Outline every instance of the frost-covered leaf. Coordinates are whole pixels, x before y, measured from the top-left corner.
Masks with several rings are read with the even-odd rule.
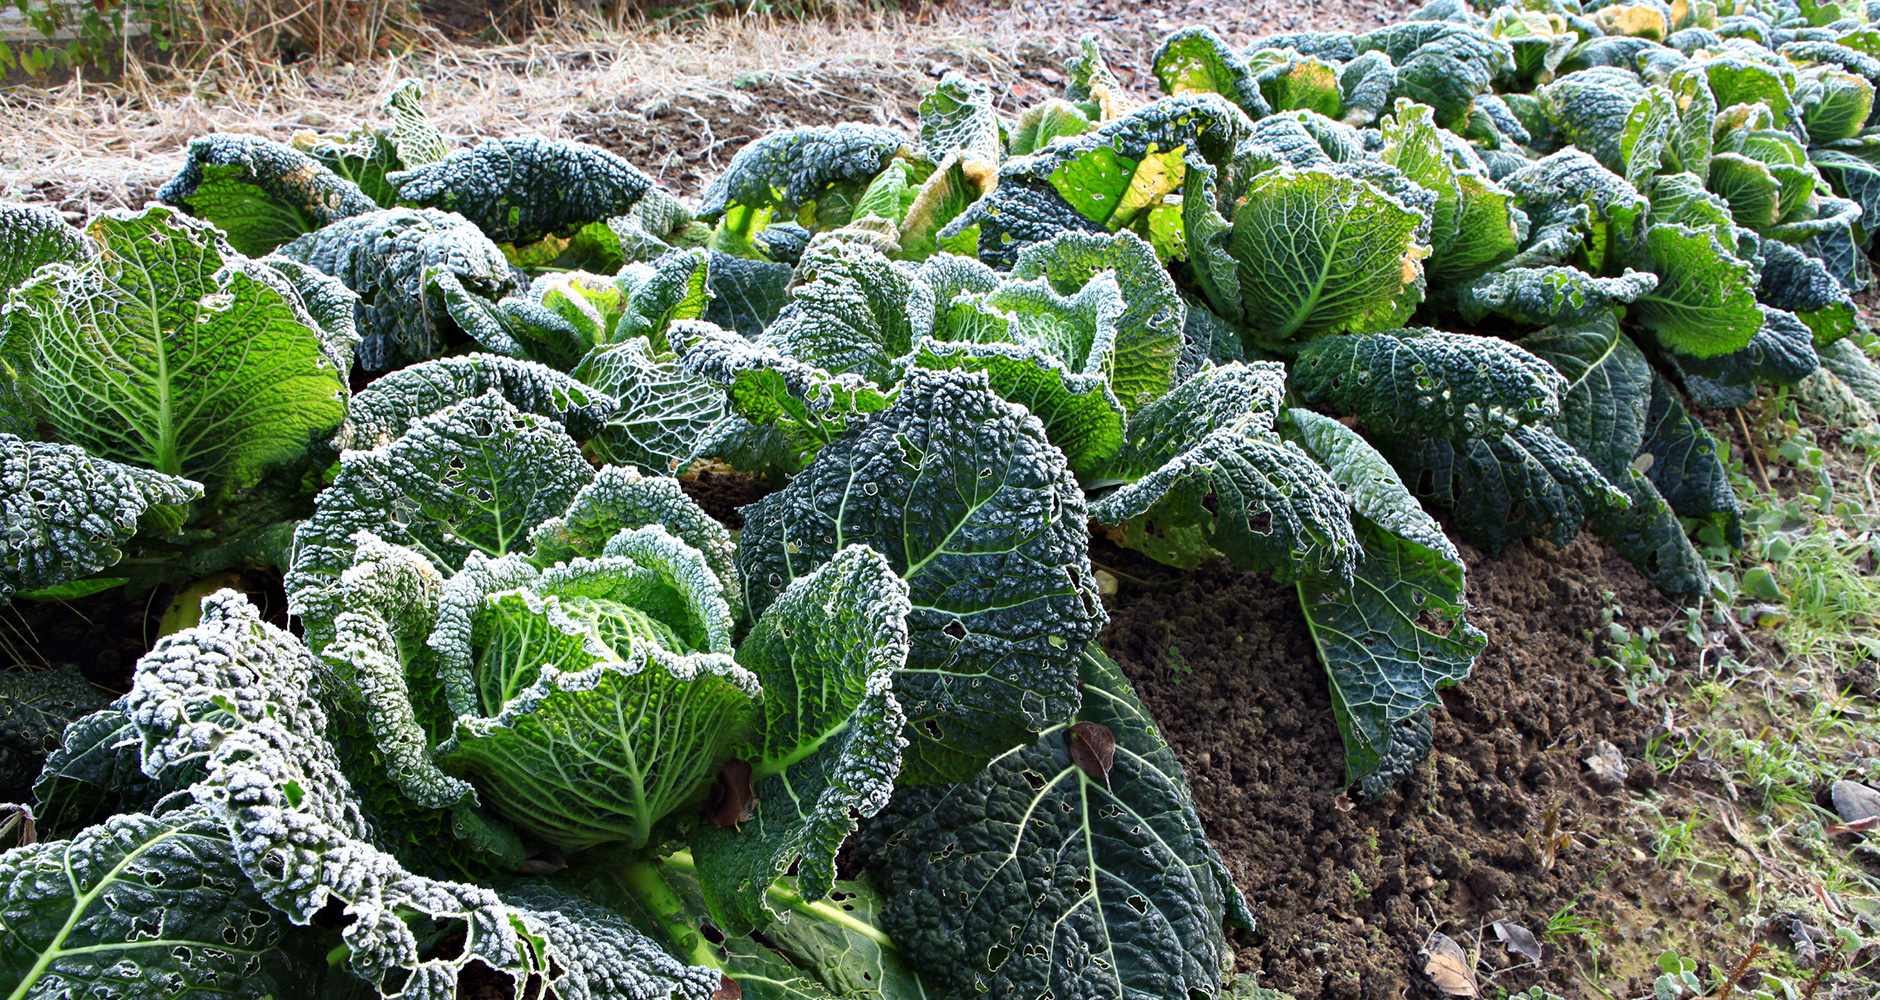
[[[1068,717],[1076,705],[1075,656],[1105,620],[1089,567],[1084,496],[1035,417],[991,394],[984,374],[912,371],[893,406],[869,415],[858,428],[824,446],[814,462],[785,488],[746,508],[738,563],[750,614],[761,615],[789,580],[812,572],[845,546],[859,542],[874,546],[907,582],[913,606],[908,670],[895,677],[895,693],[910,720],[908,768],[925,781],[971,774],[995,755]]]
[[[852,373],[884,387],[894,378],[893,361],[911,349],[913,332],[907,306],[912,287],[911,271],[874,250],[846,243],[831,243],[812,249],[798,267],[790,301],[757,342],[777,349],[785,355],[837,375]]]
[[[1292,438],[1330,473],[1351,505],[1358,552],[1350,581],[1300,579],[1300,600],[1331,684],[1334,708],[1346,752],[1346,783],[1360,783],[1366,798],[1376,798],[1422,762],[1430,751],[1428,712],[1437,702],[1436,690],[1466,678],[1486,638],[1463,620],[1463,564],[1453,545],[1412,496],[1382,455],[1342,423],[1300,408],[1288,412],[1287,425]]]
[[[1123,441],[1124,410],[1101,376],[1073,374],[1062,362],[1037,348],[1005,343],[977,344],[924,340],[908,358],[913,366],[924,369],[985,372],[993,392],[1006,401],[1021,405],[1042,421],[1049,441],[1064,453],[1068,467],[1083,480],[1101,474],[1118,455]]]
[[[1156,999],[1217,995],[1229,954],[1222,921],[1249,922],[1244,900],[1205,836],[1177,760],[1114,664],[1092,645],[1078,656],[1083,706],[1076,719],[1108,727],[1118,744],[1108,786],[1078,768],[1068,751],[1067,723],[1048,728],[1035,742],[1001,755],[980,775],[959,785],[900,789],[888,808],[867,826],[861,854],[882,880],[886,905],[879,919],[922,975],[964,995]]]
[[[1543,421],[1556,415],[1565,383],[1553,368],[1514,344],[1498,339],[1420,329],[1316,339],[1304,347],[1289,373],[1289,387],[1311,403],[1327,403],[1340,412],[1358,415],[1366,424],[1399,432],[1459,438],[1502,432],[1517,425]]]
[[[1573,263],[1596,275],[1606,273],[1638,239],[1650,205],[1643,194],[1584,151],[1569,148],[1542,158],[1502,179],[1502,183],[1520,199],[1521,206],[1530,218],[1530,235],[1522,253],[1507,264],[1512,267]]]
[[[449,154],[448,145],[423,108],[423,81],[409,78],[398,81],[379,106],[386,123],[363,127],[345,136],[325,136],[308,133],[295,134],[291,145],[309,155],[335,173],[359,186],[379,207],[394,207],[398,202],[397,187],[387,180],[388,173],[436,162]]]
[[[1356,551],[1347,505],[1334,480],[1297,445],[1282,440],[1272,431],[1283,383],[1277,364],[1231,365],[1206,370],[1131,417],[1115,477],[1126,484],[1092,504],[1091,516],[1107,524],[1146,521],[1160,530],[1198,529],[1211,548],[1221,551],[1243,569],[1269,571],[1288,581],[1296,576],[1348,578]]]
[[[621,157],[593,145],[530,136],[488,140],[472,148],[458,150],[437,161],[387,176],[398,189],[401,202],[460,214],[479,227],[490,240],[525,245],[551,235],[566,236],[583,225],[627,214],[652,186],[651,179]]]
[[[1163,395],[1174,383],[1174,367],[1180,353],[1187,310],[1172,280],[1149,244],[1131,232],[1108,235],[1068,233],[1021,250],[1011,274],[1017,280],[1044,277],[1058,294],[1071,297],[1108,271],[1113,274],[1122,298],[1122,312],[1115,318],[1114,346],[1107,351],[1090,352],[1104,360],[1095,373],[1103,375],[1124,409],[1130,412]]]
[[[1353,42],[1356,52],[1379,51],[1387,55],[1398,70],[1396,94],[1435,108],[1438,126],[1455,129],[1463,128],[1476,96],[1488,90],[1494,77],[1513,66],[1513,54],[1507,43],[1471,26],[1439,21],[1408,21],[1355,36]]]
[[[334,445],[345,450],[366,450],[386,445],[403,435],[415,422],[461,402],[495,392],[517,409],[559,422],[575,439],[592,438],[617,408],[617,399],[585,382],[537,363],[481,353],[424,362],[378,378],[353,398]]]
[[[736,613],[741,599],[731,533],[686,496],[677,479],[667,476],[644,476],[629,468],[607,467],[598,471],[593,481],[578,492],[562,514],[543,521],[530,531],[531,559],[543,569],[556,562],[604,554],[607,544],[622,532],[656,524],[700,552],[720,582],[727,601]]]
[[[103,707],[109,699],[85,679],[75,664],[66,664],[46,669],[17,669],[0,672],[0,792],[13,802],[32,802],[32,788],[50,751],[62,745],[62,736],[71,722]]]
[[[157,200],[180,208],[221,228],[236,251],[252,257],[263,256],[306,233],[314,232],[338,220],[375,211],[379,206],[359,187],[297,149],[253,135],[218,133],[191,139],[184,167],[156,193]]]
[[[0,202],[0,308],[4,307],[6,293],[29,279],[41,265],[61,262],[77,267],[92,253],[80,230],[68,225],[58,211],[47,207]]]
[[[1617,277],[1595,277],[1575,267],[1548,266],[1509,268],[1489,272],[1458,292],[1457,309],[1470,323],[1478,323],[1491,314],[1531,326],[1580,323],[1604,314],[1616,306],[1631,304],[1657,287],[1660,278],[1650,272],[1629,270]]]
[[[1407,483],[1421,496],[1454,509],[1457,528],[1472,542],[1494,553],[1519,536],[1539,533],[1560,545],[1574,538],[1590,515],[1625,508],[1627,500],[1590,462],[1545,426],[1521,426],[1499,437],[1469,439],[1456,444],[1446,439],[1380,438],[1380,446]]]
[[[576,378],[612,394],[620,403],[593,438],[592,447],[597,456],[610,465],[631,465],[654,475],[676,475],[702,455],[729,414],[722,388],[685,370],[671,355],[656,356],[644,338],[635,338],[594,351],[573,370]]]
[[[104,252],[78,266],[54,264],[13,293],[2,352],[37,423],[51,427],[57,440],[81,446],[95,457],[201,482],[211,503],[221,503],[273,469],[303,458],[311,444],[338,424],[346,408],[345,370],[327,353],[328,341],[291,286],[276,271],[238,256],[211,226],[157,205],[138,213],[110,212],[93,221],[88,232]]]
[[[346,219],[280,247],[279,254],[339,279],[360,296],[357,327],[360,334],[359,361],[368,372],[378,372],[433,358],[467,336],[504,353],[516,353],[495,304],[521,287],[500,249],[472,223],[457,214],[399,208],[378,211]]]
[[[1812,330],[1794,314],[1758,303],[1758,308],[1763,314],[1763,324],[1743,349],[1711,358],[1698,359],[1670,353],[1666,357],[1684,377],[1685,388],[1694,405],[1706,410],[1748,405],[1761,385],[1792,386],[1820,367]]]
[[[789,288],[793,272],[792,265],[761,260],[751,260],[712,250],[708,273],[709,303],[704,320],[752,339],[759,336],[790,301]]]
[[[1079,40],[1080,52],[1066,61],[1065,99],[1079,104],[1093,120],[1110,121],[1124,117],[1134,109],[1134,102],[1127,94],[1123,86],[1102,55],[1096,36],[1087,34]]]
[[[1870,226],[1880,215],[1880,135],[1842,140],[1813,147],[1808,152],[1809,160],[1837,193],[1861,205],[1861,217]]]
[[[1816,346],[1821,347],[1850,334],[1855,328],[1856,307],[1833,273],[1820,261],[1784,243],[1766,239],[1763,244],[1763,259],[1757,294],[1759,303],[1793,313],[1810,328]]]
[[[553,420],[519,411],[495,390],[454,404],[413,422],[401,436],[372,450],[343,453],[340,473],[319,499],[314,514],[295,532],[295,557],[285,579],[293,613],[307,619],[331,619],[339,613],[341,575],[354,564],[357,531],[367,530],[392,544],[414,549],[445,573],[455,572],[473,551],[495,556],[525,548],[531,528],[566,510],[570,501],[596,475],[573,440]]]
[[[1163,93],[1172,96],[1200,93],[1217,93],[1231,100],[1251,117],[1260,118],[1272,112],[1245,60],[1208,27],[1191,27],[1179,30],[1164,38],[1152,58],[1153,70]]]
[[[849,221],[853,205],[869,182],[895,158],[912,152],[901,133],[875,125],[849,124],[832,126],[796,128],[771,133],[742,148],[702,196],[699,217],[712,221],[738,208],[767,218],[773,212],[787,220],[807,212],[818,228],[834,228]]]
[[[140,1000],[185,995],[213,1000],[269,997],[312,978],[305,951],[283,947],[294,933],[285,916],[271,909],[246,882],[227,831],[207,809],[192,806],[156,817],[140,813],[121,814],[70,839],[23,846],[0,855],[0,901],[7,931],[0,939],[0,962],[20,997],[111,996]]]
[[[687,373],[719,391],[721,400],[728,397],[730,411],[754,424],[776,427],[799,455],[807,456],[849,429],[851,419],[886,407],[889,396],[854,372],[834,374],[761,343],[753,343],[721,330],[700,330],[681,359]]]
[[[1642,351],[1620,331],[1616,320],[1609,316],[1601,321],[1546,331],[1522,341],[1525,347],[1554,366],[1568,381],[1560,417],[1552,423],[1560,437],[1593,463],[1631,501],[1628,509],[1593,515],[1588,524],[1659,588],[1674,594],[1700,593],[1707,589],[1708,572],[1675,515],[1651,483],[1633,465],[1644,441],[1646,417],[1652,390],[1653,373]]]
[[[12,435],[0,434],[0,522],[8,527],[0,543],[0,598],[72,580],[115,564],[123,555],[122,548],[137,531],[139,519],[149,509],[184,505],[203,496],[200,484],[141,468],[98,459],[73,446],[23,440]]]
[[[904,716],[893,692],[895,673],[906,667],[908,652],[908,588],[879,553],[852,544],[808,576],[794,579],[766,610],[737,649],[736,659],[760,681],[765,697],[752,739],[734,749],[735,758],[749,762],[754,803],[749,819],[730,828],[701,829],[692,839],[709,903],[721,929],[734,933],[768,924],[777,909],[764,898],[770,886],[794,870],[800,897],[811,903],[826,897],[835,883],[837,853],[861,820],[886,806],[900,768]]]
[[[986,84],[948,72],[919,105],[922,147],[929,159],[938,164],[956,152],[969,171],[984,173],[996,170],[1003,153],[1003,127],[994,108],[991,90]]]
[[[447,584],[432,640],[453,708],[460,712],[453,735],[439,750],[448,767],[471,775],[484,802],[523,830],[566,853],[614,842],[637,848],[647,844],[654,824],[694,796],[735,747],[763,693],[755,678],[730,658],[730,614],[718,578],[698,552],[656,525],[622,532],[597,559],[580,558],[539,571],[519,554],[490,560],[476,553]]]
[[[1740,507],[1714,439],[1704,427],[1687,413],[1670,382],[1654,373],[1650,403],[1645,422],[1646,432],[1639,456],[1651,455],[1650,464],[1644,471],[1658,491],[1680,516],[1708,519],[1722,528],[1732,545],[1741,545]]]
[[[1538,94],[1555,128],[1576,147],[1593,156],[1608,169],[1622,176],[1628,176],[1627,158],[1622,147],[1629,119],[1635,106],[1648,99],[1648,90],[1633,72],[1612,67],[1597,66],[1566,74],[1540,90]]]
[[[141,734],[144,771],[155,775],[180,766],[198,766],[203,776],[190,791],[229,839],[241,874],[221,884],[251,885],[270,905],[302,924],[338,900],[349,969],[376,987],[397,972],[410,1000],[447,1000],[455,995],[458,972],[474,960],[520,978],[536,974],[560,995],[587,996],[600,989],[635,1000],[676,997],[703,1000],[719,985],[716,971],[687,968],[598,907],[546,909],[509,902],[490,888],[415,875],[373,844],[372,827],[325,734],[328,716],[314,697],[316,668],[311,653],[291,635],[261,621],[255,608],[229,590],[205,599],[201,625],[163,638],[139,666],[131,692],[119,704]],[[461,921],[466,933],[462,950],[422,957],[419,935],[429,922]],[[558,920],[569,932],[547,931]]]
[[[1301,605],[1331,683],[1334,710],[1346,751],[1346,782],[1360,784],[1366,798],[1376,798],[1415,768],[1429,754],[1429,726],[1423,715],[1438,703],[1437,690],[1466,679],[1487,638],[1463,619],[1462,564],[1453,555],[1401,537],[1363,518],[1355,519],[1362,552],[1349,587],[1304,580],[1299,583]]]

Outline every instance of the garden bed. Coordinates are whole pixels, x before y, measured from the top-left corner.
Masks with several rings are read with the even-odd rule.
[[[1372,802],[1348,784],[1348,749],[1300,589],[1213,557],[1183,572],[1116,545],[1120,532],[1091,522],[1090,565],[1115,584],[1097,645],[1119,664],[1184,770],[1201,822],[1256,922],[1227,936],[1241,980],[1307,1000],[1442,996],[1425,954],[1438,932],[1478,955],[1482,997],[1539,986],[1565,997],[1643,997],[1681,955],[1713,982],[1730,970],[1746,992],[1817,978],[1820,998],[1869,995],[1880,865],[1858,839],[1831,831],[1833,780],[1875,777],[1874,669],[1854,641],[1880,604],[1851,586],[1846,620],[1815,615],[1784,561],[1800,542],[1769,550],[1766,538],[1840,531],[1849,539],[1838,567],[1863,587],[1872,570],[1872,512],[1857,497],[1873,485],[1872,428],[1850,425],[1786,388],[1704,422],[1725,447],[1716,468],[1748,501],[1749,547],[1741,558],[1707,542],[1702,568],[1730,586],[1666,599],[1610,544],[1587,531],[1563,545],[1522,537],[1494,555],[1466,542],[1476,525],[1440,518],[1467,569],[1466,618],[1433,626],[1444,637],[1480,628],[1486,640],[1468,680],[1438,692],[1430,757]],[[953,69],[990,82],[991,107],[1010,118],[1064,91],[1072,27],[1104,27],[1115,77],[1135,97],[1155,91],[1151,54],[1162,31],[1203,17],[1200,5],[938,5],[820,59],[805,53],[832,38],[814,28],[775,29],[788,60],[738,54],[736,34],[658,39],[639,55],[606,42],[440,54],[467,92],[432,87],[428,110],[452,141],[538,132],[616,151],[672,193],[698,199],[747,143],[778,129],[857,121],[919,133],[921,99]],[[98,157],[41,148],[0,179],[8,196],[54,207],[75,223],[108,207],[139,207],[184,161],[187,136],[230,128],[281,140],[312,127],[338,133],[361,119],[362,94],[384,88],[394,69],[368,65],[257,97],[70,92],[6,98],[0,123],[60,108],[67,139],[111,133]],[[94,687],[121,694],[177,585],[15,606],[6,611],[10,649],[24,665],[75,663]],[[684,492],[728,529],[747,529],[745,507],[783,489],[785,476],[753,477],[718,465],[685,477]],[[1320,24],[1275,8],[1240,5],[1209,13],[1230,41]],[[286,627],[281,576],[251,571],[241,581],[263,620]],[[1360,29],[1399,11],[1355,5],[1328,15]],[[474,972],[469,997],[497,996],[505,976]],[[1838,628],[1849,641],[1817,648],[1800,641]],[[845,877],[858,868],[853,843],[839,861]],[[1774,590],[1750,588],[1758,569]],[[1540,957],[1517,955],[1531,936]],[[1833,965],[1831,949],[1862,969]]]

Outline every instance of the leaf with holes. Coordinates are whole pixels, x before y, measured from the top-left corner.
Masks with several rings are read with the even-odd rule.
[[[1143,999],[1216,995],[1231,957],[1222,923],[1250,921],[1245,902],[1203,832],[1178,761],[1114,664],[1092,645],[1078,658],[1083,705],[1075,724],[1105,727],[1116,741],[1108,782],[1079,766],[1069,723],[1047,728],[1036,742],[1001,755],[971,781],[949,786],[903,788],[863,833],[859,853],[880,879],[886,904],[879,921],[923,973],[960,995],[1053,996],[1066,1000]]]

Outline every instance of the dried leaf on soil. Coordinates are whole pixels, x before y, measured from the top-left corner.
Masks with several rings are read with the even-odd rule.
[[[1438,987],[1448,995],[1473,998],[1481,995],[1472,964],[1463,949],[1455,940],[1440,932],[1432,932],[1421,954],[1425,959],[1424,971]]]

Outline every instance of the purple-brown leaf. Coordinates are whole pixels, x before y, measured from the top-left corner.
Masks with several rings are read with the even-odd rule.
[[[1110,729],[1100,724],[1089,722],[1079,722],[1070,726],[1067,738],[1067,747],[1072,760],[1080,770],[1093,779],[1099,779],[1105,784],[1106,790],[1110,789],[1110,775],[1114,762],[1116,740]]]
[[[720,829],[732,828],[753,818],[754,795],[752,785],[752,767],[749,762],[734,758],[724,765],[717,780],[713,785],[703,806],[702,817]]]

